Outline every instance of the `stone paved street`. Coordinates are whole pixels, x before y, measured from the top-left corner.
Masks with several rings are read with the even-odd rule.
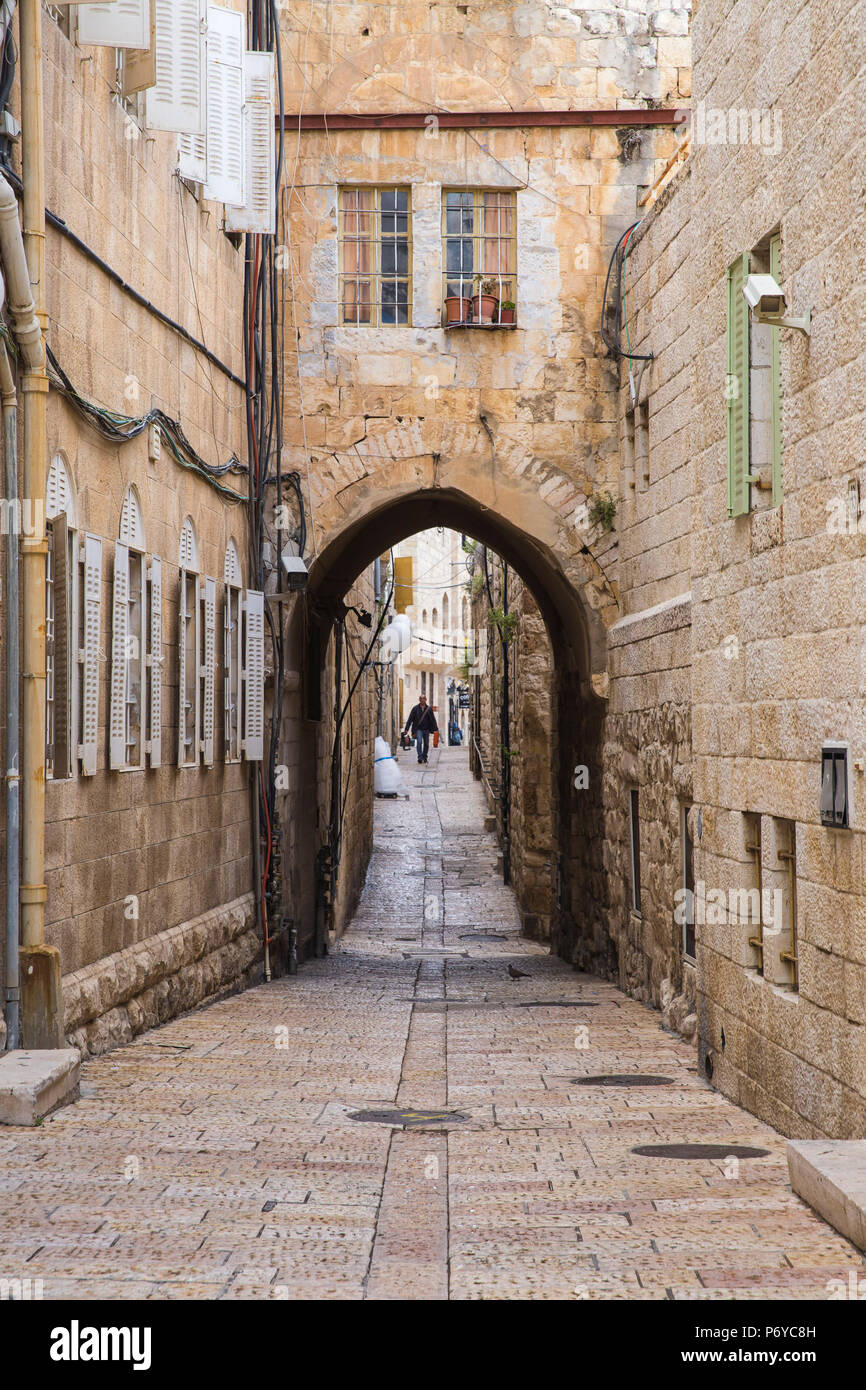
[[[715,1093],[697,1074],[694,1049],[661,1031],[657,1014],[518,938],[515,901],[498,874],[494,836],[483,832],[483,803],[463,750],[441,749],[424,770],[402,760],[412,799],[377,802],[375,852],[361,906],[349,933],[331,955],[284,979],[203,1008],[85,1066],[82,1099],[33,1129],[0,1132],[0,1273],[44,1281],[45,1298],[633,1299],[828,1298],[832,1281],[864,1270],[861,1256],[790,1193],[782,1137]],[[638,1157],[632,1147],[665,1140],[759,1145],[770,1155],[739,1162]],[[466,1120],[401,1126],[353,1120],[356,1111],[457,1111]],[[580,1086],[579,1076],[639,1071],[671,1077],[673,1084],[634,1089]]]

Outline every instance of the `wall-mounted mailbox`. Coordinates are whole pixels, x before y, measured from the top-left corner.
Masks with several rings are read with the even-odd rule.
[[[822,747],[822,771],[820,808],[822,825],[838,828],[844,828],[849,826],[850,803],[848,769],[848,749],[846,745],[829,744]]]

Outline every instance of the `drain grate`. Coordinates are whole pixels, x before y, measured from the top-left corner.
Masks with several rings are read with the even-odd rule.
[[[582,1086],[625,1087],[659,1086],[675,1084],[673,1078],[660,1075],[648,1074],[601,1074],[571,1078],[573,1083]]]
[[[446,1124],[464,1122],[469,1117],[458,1112],[450,1112],[443,1110],[384,1109],[353,1112],[347,1117],[358,1122],[376,1123],[405,1128],[423,1127],[433,1124]]]
[[[704,1159],[713,1160],[762,1158],[770,1155],[770,1151],[761,1148],[736,1144],[730,1145],[707,1143],[699,1143],[665,1144],[639,1145],[631,1150],[635,1155],[657,1158],[696,1160]]]
[[[464,958],[469,954],[465,951],[434,948],[420,948],[415,951],[402,951],[401,953],[404,959],[414,960],[431,961]]]
[[[473,941],[503,941],[511,939],[505,934],[498,933],[470,932],[460,934],[459,939]]]
[[[455,998],[417,998],[413,996],[402,996],[401,1001],[435,1008],[440,1010],[458,1008],[469,1008],[493,1010],[504,1009],[557,1008],[573,1008],[582,1009],[598,1006],[599,1001],[558,1001],[554,1000],[528,1001],[495,1000]]]

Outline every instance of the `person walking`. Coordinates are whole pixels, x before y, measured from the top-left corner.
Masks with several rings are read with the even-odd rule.
[[[403,732],[405,733],[411,729],[412,736],[416,739],[416,748],[419,764],[428,762],[429,739],[432,733],[438,732],[438,725],[433,710],[427,703],[426,696],[422,693],[419,698],[419,702],[411,710]]]

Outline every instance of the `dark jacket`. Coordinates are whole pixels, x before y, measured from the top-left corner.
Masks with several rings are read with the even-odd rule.
[[[427,705],[424,711],[419,703],[411,711],[405,726],[404,732],[410,728],[414,737],[420,729],[429,733],[438,732],[438,725],[432,707]]]

